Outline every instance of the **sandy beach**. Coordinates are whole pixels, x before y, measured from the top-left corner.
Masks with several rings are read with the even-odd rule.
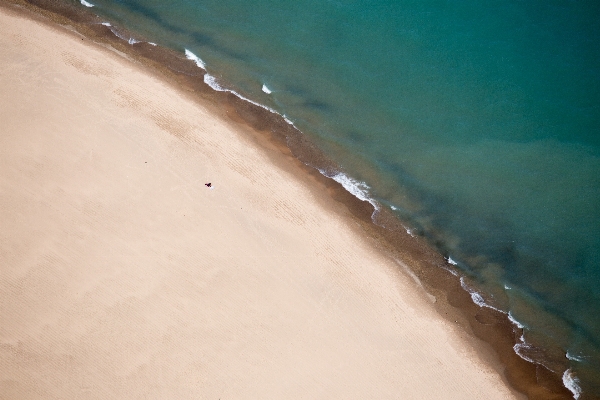
[[[426,292],[393,260],[377,250],[328,195],[286,155],[275,156],[257,144],[243,128],[220,117],[123,56],[61,27],[53,27],[0,7],[0,364],[0,399],[65,398],[190,398],[199,399],[277,398],[500,399],[521,397],[510,388],[497,368],[489,364],[462,331],[439,316]]]

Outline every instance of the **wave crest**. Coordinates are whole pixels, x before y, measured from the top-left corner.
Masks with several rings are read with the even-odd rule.
[[[575,375],[569,367],[564,373],[562,378],[564,386],[572,393],[575,400],[579,399],[582,393],[581,388],[579,384],[579,379]]]
[[[485,302],[485,301],[481,294],[472,288],[468,286],[463,276],[460,280],[461,287],[470,294],[472,301],[476,304],[481,307],[486,307],[492,309],[506,315],[506,312],[495,307]],[[452,264],[449,259],[448,257],[448,262]]]
[[[194,53],[187,49],[185,49],[185,54],[186,58],[191,60],[195,62],[198,67],[206,71],[206,64],[197,56]]]

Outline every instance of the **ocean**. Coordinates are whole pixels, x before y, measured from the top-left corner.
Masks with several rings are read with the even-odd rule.
[[[93,6],[93,11],[115,26],[121,26],[150,41],[196,58],[213,78],[213,87],[231,90],[286,117],[344,170],[356,193],[394,212],[411,233],[425,238],[478,287],[478,298],[506,313],[524,332],[514,350],[527,360],[542,364],[563,376],[564,385],[575,394],[600,394],[600,22],[600,1],[467,0],[375,0],[367,2],[356,0],[259,0],[252,2],[224,0],[97,0],[81,1],[82,6]]]

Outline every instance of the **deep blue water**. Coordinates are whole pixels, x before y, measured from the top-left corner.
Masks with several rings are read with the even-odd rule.
[[[252,2],[225,0],[94,0],[95,12],[160,44],[182,51],[187,48],[200,57],[220,83],[287,116],[355,179],[368,183],[371,196],[395,211],[412,228],[431,239],[486,291],[489,301],[508,312],[526,327],[524,337],[527,343],[541,344],[570,355],[566,361],[586,393],[600,393],[600,25],[600,1],[436,0],[339,0],[259,0]],[[272,93],[261,90],[264,84]]]

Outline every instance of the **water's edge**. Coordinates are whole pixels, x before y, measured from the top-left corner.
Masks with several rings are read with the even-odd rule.
[[[441,254],[422,237],[415,237],[394,214],[371,199],[358,182],[349,177],[283,116],[224,87],[205,71],[202,61],[189,51],[178,52],[135,38],[124,29],[105,22],[94,14],[90,3],[71,3],[64,0],[1,0],[0,5],[4,3],[14,10],[15,6],[32,11],[62,25],[67,25],[86,37],[98,43],[106,44],[149,68],[206,105],[207,101],[220,114],[252,128],[261,138],[285,153],[291,153],[300,162],[302,167],[327,190],[333,199],[344,204],[367,236],[375,239],[380,247],[398,261],[400,269],[409,268],[410,272],[436,300],[436,307],[442,317],[461,326],[468,333],[486,342],[493,348],[505,370],[505,376],[510,386],[532,398],[579,398],[577,384],[567,368],[551,370],[522,355],[522,328],[510,315],[487,304],[482,294],[454,267],[452,259]]]

